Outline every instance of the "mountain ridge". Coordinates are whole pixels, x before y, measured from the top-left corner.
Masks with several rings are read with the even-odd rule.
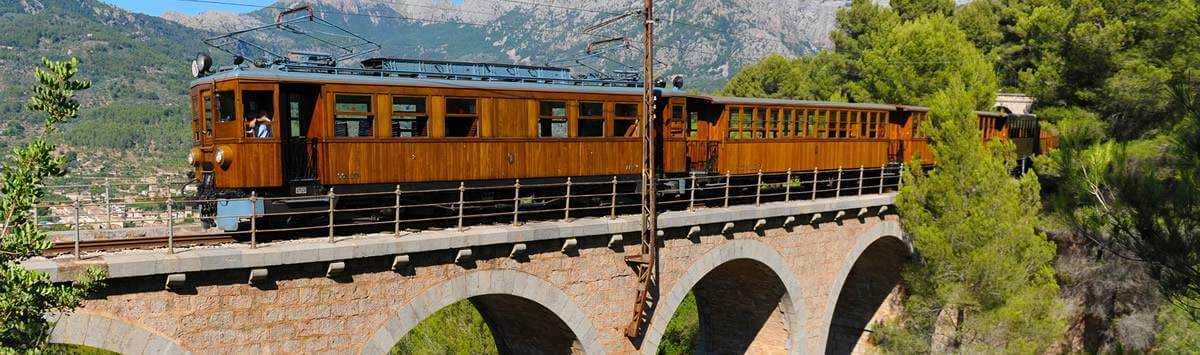
[[[621,21],[597,35],[582,35],[581,29],[633,7],[627,0],[560,0],[543,3],[534,3],[521,0],[465,0],[460,4],[430,0],[387,1],[379,0],[326,0],[310,1],[284,0],[263,8],[244,13],[208,12],[192,16],[172,12],[164,13],[163,18],[199,30],[216,32],[271,23],[279,10],[311,2],[318,17],[352,30],[384,46],[381,55],[422,59],[501,62],[538,65],[567,63],[575,69],[586,69],[567,60],[583,54],[588,43],[597,39],[623,36],[638,41],[642,32],[633,18]],[[794,56],[829,47],[828,31],[834,26],[834,14],[846,1],[733,0],[717,1],[659,1],[656,12],[659,24],[656,31],[658,70],[663,75],[681,74],[687,76],[692,88],[707,91],[717,90],[740,67],[773,53]],[[640,52],[635,49],[612,55],[615,62],[624,62],[640,68]]]

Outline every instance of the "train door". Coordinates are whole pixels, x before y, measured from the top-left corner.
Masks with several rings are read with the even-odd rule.
[[[719,141],[716,128],[720,113],[702,100],[688,99],[687,106],[677,108],[685,117],[686,129],[688,169],[692,172],[703,172],[708,173],[715,172],[718,155]]]
[[[312,125],[320,91],[318,86],[308,85],[282,85],[281,89],[282,111],[281,134],[283,175],[287,185],[293,189],[295,194],[305,194],[312,191],[308,187],[317,181],[317,155],[318,139],[309,133]]]

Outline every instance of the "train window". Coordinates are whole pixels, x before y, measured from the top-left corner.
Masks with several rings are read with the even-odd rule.
[[[695,111],[689,111],[688,114],[688,137],[693,138],[697,138],[699,135],[699,113]]]
[[[234,91],[220,91],[216,93],[215,99],[217,100],[218,112],[218,122],[231,122],[236,120]]]
[[[272,136],[272,121],[274,118],[274,91],[259,91],[243,90],[242,95],[243,115],[246,137],[269,138]]]
[[[793,126],[792,128],[794,137],[807,137],[806,128],[807,130],[807,120],[808,110],[796,109],[794,112],[794,118],[792,122]]]
[[[567,106],[566,102],[560,101],[543,101],[539,103],[539,117],[538,121],[539,131],[539,137],[546,137],[563,138],[568,137],[568,125]]]
[[[668,137],[683,137],[684,133],[684,107],[681,105],[671,105],[671,116],[670,121],[668,124]]]
[[[763,109],[758,109],[754,109],[753,122],[753,138],[765,138],[765,113]]]
[[[479,134],[478,100],[471,98],[446,98],[445,137],[477,137]]]
[[[203,97],[204,127],[205,131],[204,134],[211,136],[213,131],[214,112],[213,107],[213,98],[212,93],[208,91],[204,91],[202,95]]]
[[[766,115],[766,130],[765,134],[767,138],[773,139],[778,138],[779,124],[779,117],[780,109],[768,109]]]
[[[740,139],[749,138],[751,135],[751,120],[750,115],[752,111],[748,108],[744,107],[731,107],[730,112],[729,139]]]
[[[604,128],[603,103],[597,102],[580,102],[579,107],[578,137],[604,137]]]
[[[372,96],[368,95],[335,95],[334,132],[335,137],[373,137],[373,122],[374,114],[372,108]]]
[[[638,110],[638,104],[632,103],[616,103],[614,107],[614,119],[613,124],[614,132],[614,136],[623,137],[636,137],[638,133],[637,123],[639,115]]]
[[[740,123],[741,125],[740,109],[737,107],[728,107],[728,121],[727,138],[731,139],[735,139],[740,138]]]
[[[392,113],[390,125],[392,137],[424,137],[428,136],[428,117],[426,107],[426,97],[401,97],[397,96],[392,98]]]

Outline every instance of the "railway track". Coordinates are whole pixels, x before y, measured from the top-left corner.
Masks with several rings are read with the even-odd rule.
[[[113,251],[131,249],[150,249],[167,247],[168,243],[168,237],[145,237],[141,238],[89,240],[79,242],[79,252],[98,251]],[[201,235],[178,235],[173,238],[174,246],[178,247],[185,246],[212,245],[236,242],[236,238],[230,234],[205,234]],[[72,253],[75,251],[75,241],[55,242],[53,246],[43,253],[47,256],[53,256]]]

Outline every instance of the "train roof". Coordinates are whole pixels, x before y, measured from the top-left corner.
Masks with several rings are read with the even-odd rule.
[[[240,79],[297,83],[323,84],[328,83],[359,85],[382,85],[506,91],[557,92],[574,93],[640,96],[643,92],[642,87],[593,85],[588,81],[573,81],[569,83],[553,81],[545,82],[427,78],[408,76],[366,75],[366,71],[350,75],[339,72],[342,68],[328,72],[279,70],[271,68],[233,68],[193,80],[190,85],[193,86],[227,80]],[[887,111],[897,110],[927,112],[928,108],[917,106],[868,103],[854,103],[764,98],[756,98],[695,94],[673,89],[659,89],[663,97],[687,97],[711,102],[715,104],[746,105],[794,106]]]
[[[300,72],[269,69],[234,69],[223,71],[191,81],[191,86],[233,79],[242,79],[272,81],[295,83],[306,83],[321,84],[328,83],[362,85],[387,85],[488,90],[558,92],[627,95],[642,95],[641,87],[630,87],[587,85],[561,85],[531,82],[482,80],[441,79],[404,76],[362,75],[347,75],[338,73]]]

